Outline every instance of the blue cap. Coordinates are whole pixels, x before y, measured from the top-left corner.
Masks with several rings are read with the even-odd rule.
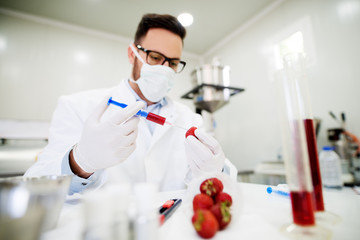
[[[326,151],[336,150],[335,149],[335,147],[333,146],[323,146],[323,148],[322,149]]]

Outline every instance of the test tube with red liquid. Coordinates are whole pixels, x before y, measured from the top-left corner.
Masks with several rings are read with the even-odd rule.
[[[323,196],[322,185],[318,155],[314,125],[313,116],[311,110],[310,100],[310,96],[308,91],[307,80],[305,75],[304,66],[304,56],[300,53],[292,53],[294,54],[289,54],[284,57],[284,66],[286,70],[288,77],[294,81],[294,86],[296,89],[296,93],[301,101],[300,112],[301,110],[301,117],[303,121],[305,129],[308,154],[309,159],[312,182],[314,193],[314,205],[315,211],[325,211]]]
[[[286,178],[289,189],[292,208],[293,223],[285,226],[281,229],[283,233],[288,234],[292,237],[303,239],[329,239],[331,235],[329,231],[317,225],[316,224],[314,206],[313,188],[311,176],[309,158],[304,123],[302,117],[302,108],[303,102],[298,93],[298,87],[296,82],[292,77],[288,69],[282,69],[276,73],[275,77],[278,84],[278,93],[281,116],[281,124],[283,148],[283,152],[286,170]]]
[[[317,148],[315,129],[311,105],[308,83],[305,68],[305,59],[303,53],[294,53],[284,56],[284,66],[288,78],[291,78],[294,83],[295,90],[299,100],[301,118],[304,124],[309,161],[312,181],[314,202],[314,207],[317,219],[324,220],[326,217],[328,222],[333,223],[338,222],[340,218],[333,214],[329,213],[325,213],[325,210],[322,185],[320,167]]]

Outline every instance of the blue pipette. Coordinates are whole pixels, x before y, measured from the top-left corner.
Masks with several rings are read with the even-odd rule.
[[[282,196],[289,197],[290,195],[288,188],[287,190],[287,185],[285,188],[284,184],[280,184],[276,187],[267,187],[267,189],[266,190],[268,194],[270,194],[274,193]]]

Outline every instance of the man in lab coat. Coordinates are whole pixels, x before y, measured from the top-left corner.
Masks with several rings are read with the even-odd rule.
[[[134,115],[141,109],[161,115],[169,122],[187,129],[192,126],[201,127],[202,119],[200,115],[194,113],[187,107],[168,98],[166,94],[172,86],[175,74],[181,72],[186,62],[180,61],[186,29],[171,15],[145,14],[138,26],[134,41],[128,48],[128,58],[133,67],[130,78],[123,81],[117,86],[113,88],[87,91],[60,98],[51,123],[48,145],[39,156],[37,162],[26,172],[24,176],[52,175],[69,174],[74,176],[70,188],[70,194],[82,191],[89,188],[95,188],[107,183],[123,183],[152,182],[158,184],[161,191],[174,190],[185,188],[187,183],[193,178],[207,172],[225,172],[236,178],[237,170],[225,157],[221,147],[215,139],[199,129],[195,131],[196,139],[193,135],[185,138],[185,130],[167,125],[161,126]],[[107,103],[111,96],[113,100],[129,105],[124,109]]]

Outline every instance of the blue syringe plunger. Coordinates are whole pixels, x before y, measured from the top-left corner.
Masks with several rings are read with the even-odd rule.
[[[112,104],[118,106],[122,108],[124,108],[128,106],[127,104],[122,103],[112,100],[112,97],[110,97],[107,104],[108,105]],[[147,118],[148,114],[148,112],[140,110],[135,114],[138,116],[142,117]]]

